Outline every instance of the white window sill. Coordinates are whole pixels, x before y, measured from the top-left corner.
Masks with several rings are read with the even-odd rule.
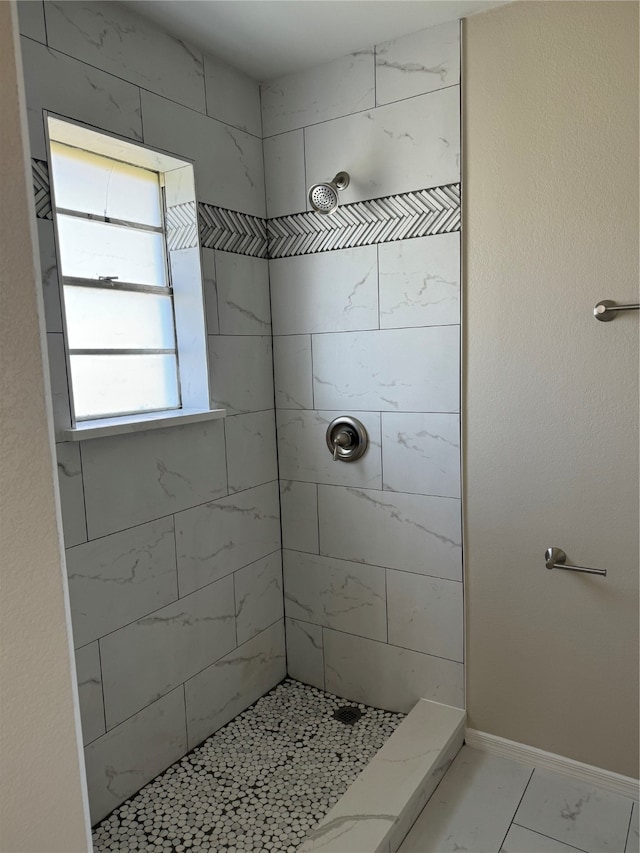
[[[226,409],[182,409],[163,412],[145,413],[120,417],[91,420],[78,423],[76,427],[63,430],[64,441],[81,441],[115,435],[169,427],[209,420],[224,418],[226,414]]]

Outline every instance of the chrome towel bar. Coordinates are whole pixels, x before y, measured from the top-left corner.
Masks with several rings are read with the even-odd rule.
[[[567,555],[562,549],[554,547],[548,547],[545,552],[546,569],[560,569],[603,576],[607,576],[607,570],[565,565]]]
[[[598,302],[594,308],[594,316],[597,320],[605,322],[613,320],[619,311],[636,310],[640,310],[640,304],[617,304],[610,300],[603,300]]]

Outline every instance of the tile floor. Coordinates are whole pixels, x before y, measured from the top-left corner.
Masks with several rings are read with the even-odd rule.
[[[333,713],[340,706],[355,704],[288,678],[150,783],[94,828],[94,853],[127,853],[140,850],[149,853],[244,853],[248,851],[271,851],[275,853],[294,853],[304,837],[329,810],[405,717],[358,704],[364,715],[352,726],[334,720]]]
[[[464,746],[399,849],[398,853],[447,853],[451,851],[468,851],[472,853],[577,853],[638,853],[638,802],[580,782],[567,776],[521,764]]]

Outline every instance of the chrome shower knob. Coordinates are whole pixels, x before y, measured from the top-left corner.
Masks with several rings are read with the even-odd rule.
[[[328,426],[326,434],[327,445],[335,461],[353,462],[362,457],[368,448],[368,437],[365,427],[358,419],[348,416],[342,416],[333,420]]]

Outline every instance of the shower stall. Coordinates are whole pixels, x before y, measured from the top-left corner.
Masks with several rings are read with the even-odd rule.
[[[364,49],[319,67],[261,84],[182,42],[126,7],[110,2],[20,3],[22,46],[66,553],[87,777],[96,849],[123,849],[123,828],[131,827],[130,849],[198,849],[215,830],[215,850],[249,849],[252,837],[279,850],[296,848],[421,699],[464,708],[463,606],[460,477],[460,40],[457,21]],[[225,419],[197,419],[159,428],[158,422],[85,438],[73,434],[55,205],[51,197],[45,112],[195,164],[196,201],[167,192],[165,212],[172,270],[200,251],[211,409],[226,409]],[[264,804],[261,820],[282,825],[282,834],[240,836],[238,815],[251,822]],[[294,793],[308,802],[293,824],[282,815],[277,801]],[[186,798],[182,813],[162,809],[168,798]],[[242,805],[241,786],[252,785],[251,809]],[[353,718],[345,724],[331,715],[342,705]],[[208,804],[197,792],[213,784]]]

